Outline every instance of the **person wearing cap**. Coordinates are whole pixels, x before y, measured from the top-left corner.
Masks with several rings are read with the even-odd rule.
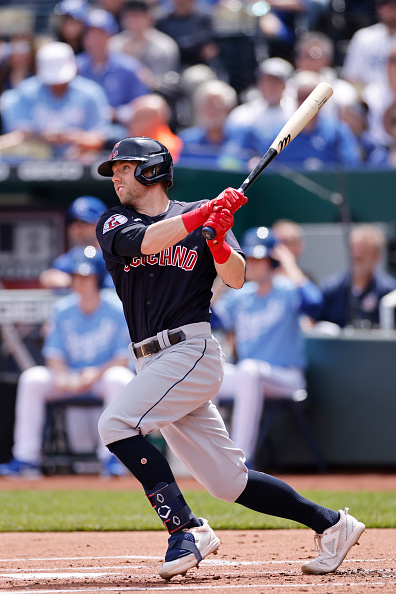
[[[41,475],[41,452],[46,403],[88,393],[101,399],[105,408],[133,378],[134,374],[128,367],[128,334],[121,303],[111,296],[101,293],[99,288],[105,269],[101,251],[93,246],[80,246],[73,251],[72,281],[73,293],[60,299],[55,306],[51,319],[48,325],[43,347],[44,365],[30,368],[22,373],[18,381],[14,435],[13,459],[9,462],[0,466],[0,476],[19,476],[36,477]],[[125,473],[116,458],[111,456],[104,446],[100,445],[97,450],[102,466],[102,473],[106,475],[117,475]]]
[[[66,216],[67,220],[67,230],[68,250],[56,258],[49,269],[43,271],[40,275],[40,284],[44,287],[50,289],[68,289],[71,285],[71,270],[73,263],[74,249],[79,246],[91,245],[98,247],[96,235],[96,225],[102,213],[107,210],[107,206],[103,201],[96,197],[90,196],[81,196],[74,200],[68,209]],[[101,288],[113,288],[111,277],[105,270],[101,284]]]
[[[231,439],[245,452],[248,468],[254,468],[259,462],[255,457],[260,421],[266,397],[277,398],[291,397],[294,391],[305,388],[305,376],[306,360],[299,320],[302,314],[312,316],[319,313],[322,303],[322,294],[314,283],[308,279],[298,266],[295,256],[286,246],[279,241],[270,228],[258,227],[247,230],[242,239],[241,246],[245,254],[247,263],[246,284],[240,291],[230,289],[216,301],[212,301],[212,307],[226,331],[233,332],[237,364],[226,363],[224,380],[217,397],[231,397],[234,402],[231,423]],[[276,272],[282,266],[282,275]]]
[[[233,109],[227,119],[228,125],[251,126],[262,136],[271,144],[273,140],[293,113],[295,108],[293,101],[285,97],[285,91],[287,83],[293,73],[294,69],[291,63],[279,57],[265,59],[259,66],[257,71],[256,88],[251,91],[247,101]]]
[[[77,75],[76,58],[70,45],[60,42],[47,42],[39,49],[36,56],[37,75],[24,80],[14,89],[3,93],[1,104],[1,113],[4,132],[20,131],[25,140],[37,139],[48,147],[49,156],[69,158],[77,158],[86,163],[95,158],[99,150],[103,147],[109,122],[109,106],[106,96],[98,84]],[[29,156],[35,158],[35,151]]]
[[[97,8],[91,8],[86,15],[83,42],[85,51],[77,57],[77,65],[79,74],[91,80],[100,85],[106,95],[111,106],[113,122],[118,120],[117,112],[134,99],[149,92],[149,88],[143,81],[143,66],[134,58],[127,55],[109,50],[109,39],[118,32],[118,27],[114,17],[110,12]]]

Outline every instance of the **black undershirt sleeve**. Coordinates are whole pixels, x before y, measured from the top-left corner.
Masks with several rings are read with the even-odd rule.
[[[140,257],[143,255],[140,250],[144,235],[146,230],[146,226],[130,226],[119,230],[115,235],[113,241],[112,248],[113,254],[125,257]]]

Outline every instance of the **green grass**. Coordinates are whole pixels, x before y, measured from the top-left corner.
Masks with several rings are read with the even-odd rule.
[[[143,493],[138,491],[73,491],[45,490],[23,491],[0,491],[0,532],[16,531],[110,531],[133,530],[154,530],[163,529],[160,520],[153,511]],[[304,496],[324,506],[334,509],[349,507],[352,513],[365,523],[367,527],[388,528],[396,528],[396,492],[354,491],[350,492],[314,490],[301,492]],[[187,491],[183,494],[196,515],[208,518],[213,529],[263,529],[296,528],[301,526],[293,522],[257,513],[238,505],[226,503],[215,499],[204,491]]]

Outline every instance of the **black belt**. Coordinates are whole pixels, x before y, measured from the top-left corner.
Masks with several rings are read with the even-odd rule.
[[[137,358],[146,357],[158,352],[163,349],[157,339],[153,339],[142,344],[138,347],[133,348],[134,353]],[[172,333],[168,333],[169,342],[172,346],[178,343],[187,340],[184,332],[180,330]]]

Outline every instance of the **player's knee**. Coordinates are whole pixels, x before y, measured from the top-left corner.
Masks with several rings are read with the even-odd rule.
[[[128,368],[120,365],[119,365],[108,368],[103,375],[103,381],[109,384],[114,385],[119,385],[121,389],[125,386],[135,377],[135,373]]]
[[[211,495],[216,498],[231,503],[236,501],[245,488],[247,483],[247,470],[242,461],[241,465],[235,468],[235,472],[231,473],[227,473],[227,477],[219,473],[215,481],[211,481],[211,483],[205,485]]]
[[[237,370],[240,375],[245,375],[250,378],[259,379],[261,376],[262,371],[260,369],[259,363],[256,359],[245,359],[240,361],[237,365]],[[263,362],[261,362],[260,365],[263,365]]]
[[[101,415],[98,422],[98,430],[101,441],[104,445],[139,434],[139,431],[135,429],[125,421],[120,418],[112,409],[111,405],[105,409]]]
[[[48,383],[50,380],[50,371],[44,366],[34,366],[22,372],[19,379],[19,386],[28,385],[34,393],[33,387],[36,385],[40,385]]]

